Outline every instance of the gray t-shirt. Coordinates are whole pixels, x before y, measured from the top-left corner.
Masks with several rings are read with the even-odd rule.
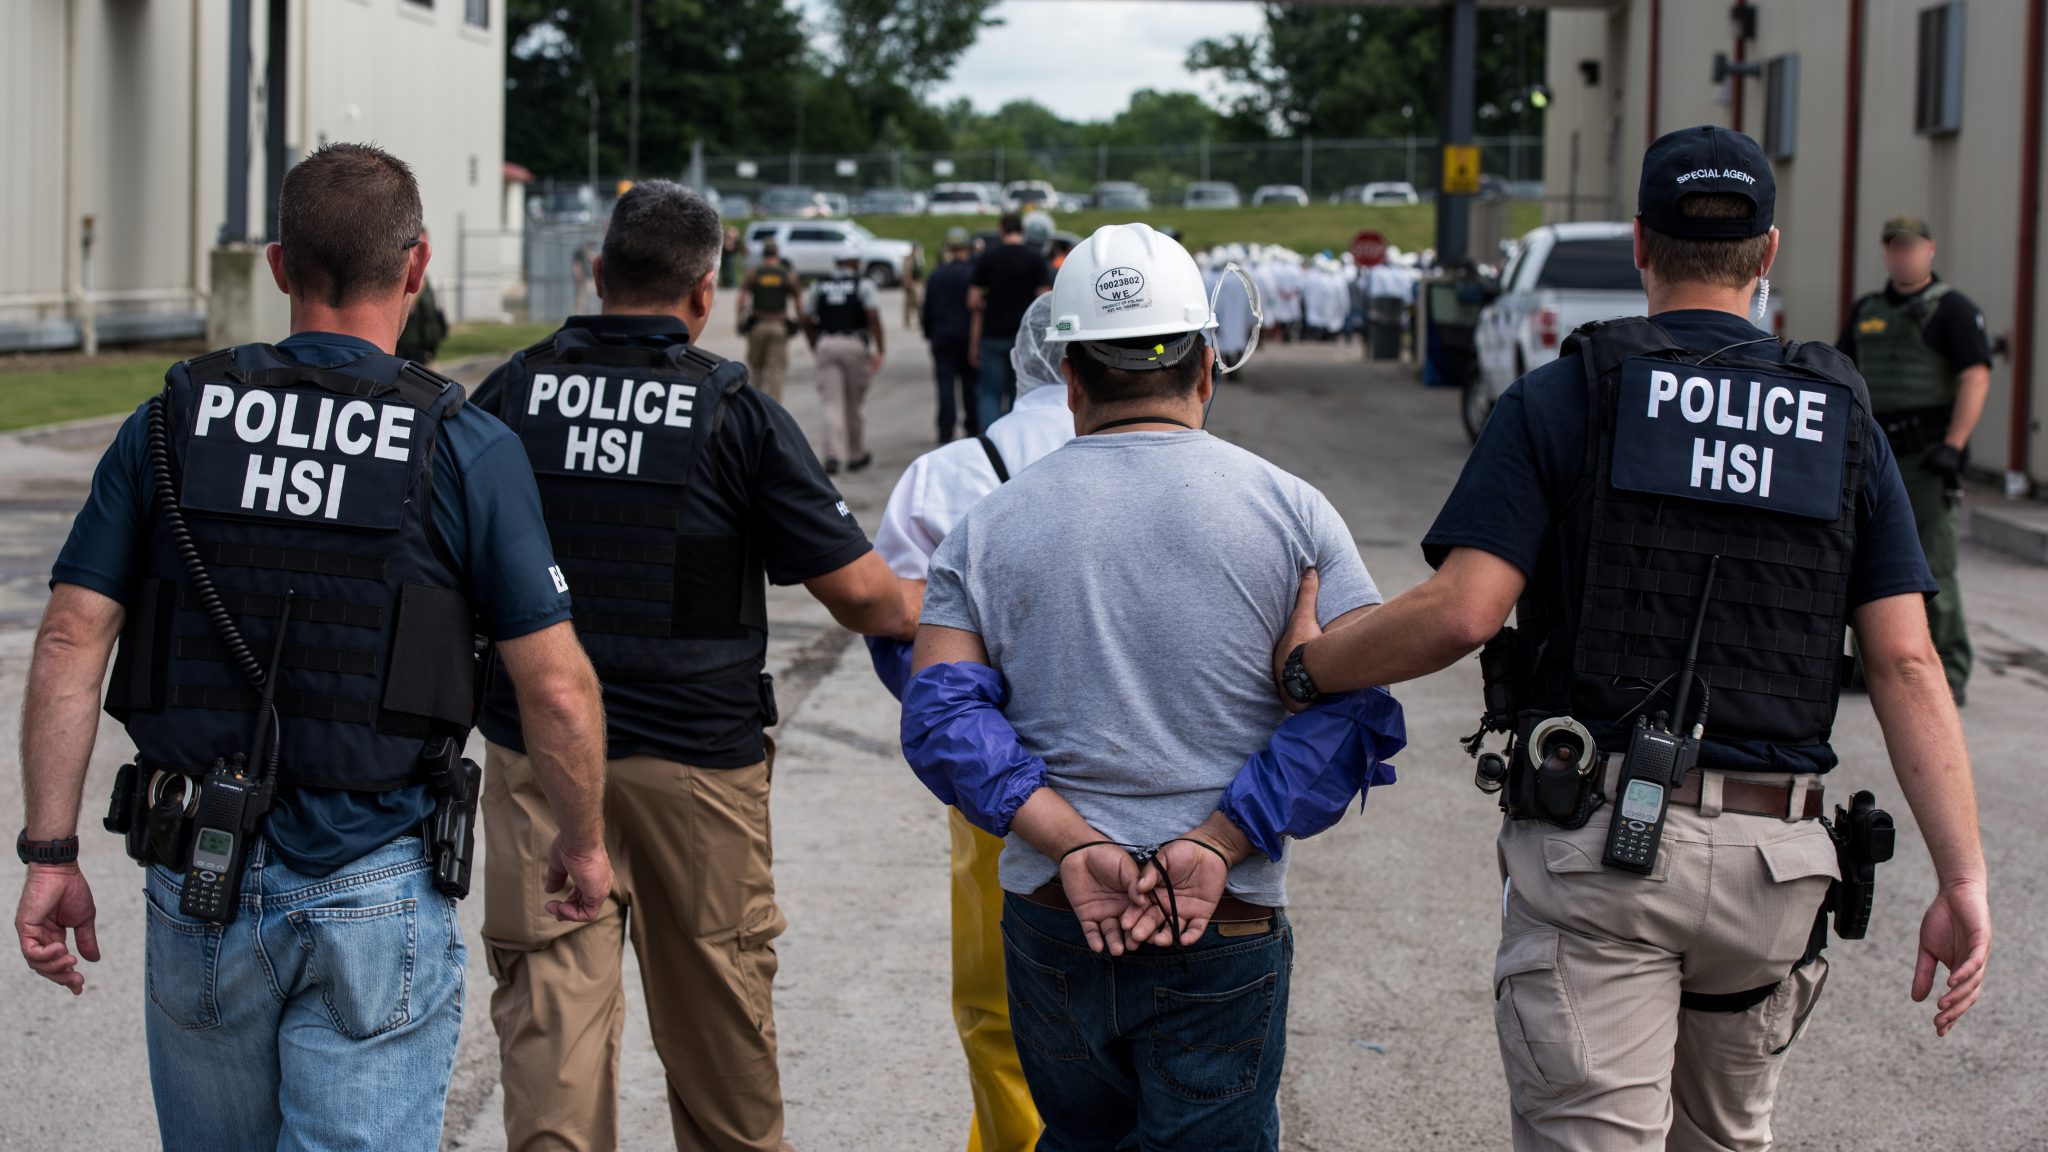
[[[1051,786],[1109,839],[1146,846],[1182,834],[1206,819],[1246,757],[1260,750],[1286,714],[1271,680],[1271,658],[1308,566],[1319,570],[1318,620],[1323,623],[1381,600],[1341,516],[1315,488],[1246,451],[1201,432],[1138,432],[1075,438],[978,503],[932,557],[922,623],[977,632],[1012,692],[1005,714],[1027,748],[1049,764]],[[1029,893],[1057,876],[1056,864],[1012,833],[1001,860],[1001,884],[1008,892]],[[1233,869],[1228,890],[1256,904],[1285,905],[1284,867],[1257,855]]]

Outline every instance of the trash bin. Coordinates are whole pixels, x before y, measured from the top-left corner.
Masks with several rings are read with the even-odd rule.
[[[1404,299],[1392,296],[1370,297],[1368,308],[1368,339],[1371,358],[1377,360],[1399,360],[1402,350]]]

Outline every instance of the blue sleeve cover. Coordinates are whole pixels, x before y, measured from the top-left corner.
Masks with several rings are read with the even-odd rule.
[[[884,686],[901,702],[910,676],[913,645],[888,637],[866,636],[865,640],[874,670]]]
[[[1042,759],[1027,752],[1001,710],[1008,700],[1007,684],[998,670],[976,663],[945,663],[929,666],[910,680],[903,695],[901,739],[905,757],[922,783],[941,801],[955,807],[970,823],[997,837],[1005,836],[1017,810],[1046,780],[1048,768]]]
[[[1266,748],[1248,758],[1226,790],[1218,807],[1258,849],[1275,862],[1280,860],[1286,838],[1304,838],[1322,832],[1341,819],[1355,794],[1363,807],[1365,790],[1395,783],[1394,766],[1385,761],[1406,745],[1405,719],[1401,704],[1383,687],[1326,698],[1307,711],[1289,717],[1275,731]]]

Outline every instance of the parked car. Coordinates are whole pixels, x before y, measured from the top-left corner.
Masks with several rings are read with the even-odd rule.
[[[755,215],[754,204],[748,196],[741,194],[724,194],[721,199],[720,213],[722,218],[734,220],[750,218]]]
[[[829,217],[843,217],[851,215],[851,202],[845,193],[827,191],[817,194],[822,210],[821,215]]]
[[[855,213],[859,215],[913,215],[922,213],[926,204],[922,194],[906,188],[874,188],[863,192],[856,202]]]
[[[760,197],[759,206],[762,213],[769,216],[815,218],[825,214],[825,208],[816,190],[806,186],[772,186],[765,190]]]
[[[1036,180],[1011,181],[1004,189],[1003,204],[1007,210],[1021,213],[1035,208],[1050,212],[1060,207],[1060,196],[1049,182]]]
[[[1265,185],[1255,190],[1252,200],[1253,206],[1282,205],[1306,207],[1309,203],[1309,196],[1305,189],[1297,185]]]
[[[552,224],[589,225],[598,219],[595,194],[588,184],[566,187],[557,187],[527,201],[529,214],[535,222]]]
[[[1094,205],[1094,197],[1088,193],[1069,193],[1060,193],[1060,206],[1062,210],[1071,211],[1079,211],[1091,209]]]
[[[994,214],[998,212],[997,203],[991,199],[983,185],[975,183],[942,183],[934,187],[927,198],[926,212],[931,215],[975,215]]]
[[[1419,197],[1414,185],[1405,181],[1367,183],[1363,188],[1360,202],[1367,204],[1415,204],[1419,202]]]
[[[749,226],[743,238],[749,264],[760,261],[762,243],[771,238],[776,240],[782,259],[804,277],[820,277],[835,271],[838,249],[850,239],[861,246],[861,272],[879,287],[892,287],[898,283],[900,270],[913,247],[912,241],[878,238],[855,221],[839,219],[762,220]]]
[[[1198,181],[1188,185],[1182,205],[1189,209],[1217,209],[1236,208],[1242,205],[1241,195],[1235,186],[1226,182]]]
[[[1093,192],[1092,207],[1099,210],[1143,211],[1151,209],[1150,193],[1143,187],[1131,182],[1111,181],[1096,184]]]
[[[1556,359],[1562,339],[1584,323],[1646,313],[1648,303],[1634,262],[1632,224],[1620,222],[1550,224],[1523,236],[1501,274],[1498,294],[1481,310],[1475,335],[1478,368],[1461,395],[1461,415],[1469,435],[1476,439],[1499,396],[1517,378]],[[1762,327],[1782,339],[1786,323],[1779,298],[1770,298]]]

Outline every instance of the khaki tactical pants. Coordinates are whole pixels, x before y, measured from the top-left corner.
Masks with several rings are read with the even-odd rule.
[[[822,403],[825,429],[825,455],[828,460],[851,462],[865,454],[864,427],[864,405],[870,382],[868,344],[857,335],[820,335],[816,345],[817,383]]]
[[[747,334],[747,366],[751,383],[780,404],[788,360],[788,330],[786,322],[782,316],[758,316]]]
[[[675,1147],[692,1151],[786,1150],[771,994],[778,961],[771,942],[787,927],[775,900],[771,870],[769,800],[772,760],[736,770],[703,769],[647,756],[610,760],[604,821],[616,883],[603,915],[592,924],[562,924],[544,910],[546,858],[557,828],[527,758],[493,744],[488,749],[482,805],[486,842],[485,941],[496,986],[490,1006],[500,1044],[509,1150],[610,1150],[618,1146],[619,1065],[625,1005],[621,970],[623,941],[630,936],[641,969],[651,1032],[665,1069]]]
[[[1798,1035],[1826,980],[1826,959],[1792,969],[1805,950],[1819,907],[1838,869],[1832,842],[1820,823],[1671,807],[1657,864],[1650,877],[1606,869],[1601,863],[1612,803],[1576,832],[1533,820],[1508,820],[1498,839],[1504,880],[1503,926],[1494,979],[1496,1028],[1512,1104],[1513,1145],[1518,1151],[1629,1152],[1656,1150],[1759,1152],[1770,1147],[1772,1098],[1786,1050]],[[1775,992],[1744,1012],[1705,1011],[1682,1006],[1681,993],[1732,994],[1776,984]]]

